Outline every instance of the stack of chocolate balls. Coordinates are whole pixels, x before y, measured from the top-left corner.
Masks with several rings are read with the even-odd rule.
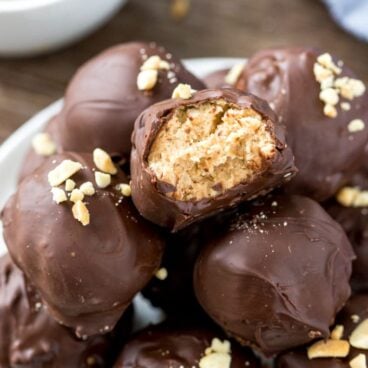
[[[310,48],[287,48],[262,51],[232,69],[217,71],[202,81],[193,76],[172,54],[156,44],[135,42],[116,46],[97,56],[79,69],[67,88],[63,108],[32,141],[32,148],[24,162],[17,190],[6,204],[1,216],[9,254],[0,260],[0,368],[37,367],[193,368],[261,368],[265,359],[276,368],[320,368],[329,367],[368,368],[368,179],[366,157],[368,138],[368,96],[365,86],[343,62],[322,51]],[[166,321],[132,333],[133,299],[141,292],[153,305],[166,311]]]

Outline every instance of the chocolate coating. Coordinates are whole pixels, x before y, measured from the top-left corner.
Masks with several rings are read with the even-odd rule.
[[[223,336],[216,331],[200,325],[195,327],[189,326],[184,327],[180,326],[162,324],[155,326],[149,327],[139,333],[130,339],[123,349],[114,367],[115,368],[180,368],[184,367],[199,368],[198,363],[203,356],[206,349],[211,346],[211,342],[214,337],[223,340]],[[241,368],[246,367],[253,368],[260,367],[260,364],[251,351],[246,349],[241,349],[233,342],[231,345],[231,364],[230,368]]]
[[[226,69],[218,70],[211,73],[204,77],[203,80],[207,88],[212,89],[228,87],[232,87],[226,83],[225,79],[230,70],[229,68]]]
[[[327,211],[343,228],[347,234],[355,252],[357,257],[353,264],[353,272],[351,281],[352,285],[355,290],[368,290],[368,207],[345,207],[339,204],[336,200],[333,199],[324,205]],[[368,168],[363,168],[360,172],[354,175],[349,185],[360,188],[362,190],[368,190]]]
[[[142,113],[136,121],[134,132],[132,136],[133,147],[131,157],[132,194],[134,203],[142,216],[159,225],[168,228],[173,231],[179,230],[194,222],[205,218],[267,192],[291,178],[296,171],[291,150],[286,146],[283,126],[279,124],[275,115],[265,102],[254,96],[246,94],[234,89],[205,90],[195,93],[192,98],[186,100],[176,99],[167,100],[152,106]],[[168,184],[159,181],[152,171],[148,168],[148,157],[153,142],[159,131],[164,125],[165,118],[174,110],[180,107],[194,105],[199,103],[218,100],[222,99],[229,103],[235,104],[241,108],[250,108],[256,111],[267,121],[267,125],[274,133],[276,144],[276,153],[274,158],[268,162],[267,168],[256,176],[251,183],[241,183],[230,189],[214,197],[195,201],[191,200],[181,201],[170,198],[163,193]]]
[[[60,143],[65,151],[89,152],[98,146],[113,155],[117,155],[129,160],[131,146],[131,134],[133,130],[135,120],[142,111],[154,103],[171,97],[173,91],[179,83],[188,83],[195,89],[204,89],[203,83],[186,70],[180,61],[176,59],[162,47],[152,43],[132,42],[115,46],[101,53],[86,63],[78,70],[68,86],[65,97],[65,105],[62,111],[58,132]],[[145,57],[157,55],[171,64],[170,73],[166,70],[159,71],[159,79],[152,91],[139,91],[137,85],[137,78]]]
[[[348,112],[338,107],[338,114],[336,118],[329,118],[323,114],[323,102],[319,100],[320,86],[314,77],[313,69],[316,59],[322,52],[309,48],[285,48],[283,49],[266,50],[258,53],[249,60],[236,87],[265,99],[275,111],[287,128],[287,142],[292,148],[299,173],[288,185],[288,193],[293,193],[307,195],[319,201],[323,201],[335,194],[338,189],[349,181],[354,172],[362,165],[364,158],[363,153],[368,137],[368,130],[367,126],[361,131],[351,134],[346,127],[354,119],[362,119],[367,125],[368,119],[368,93],[350,102],[351,108]],[[345,76],[354,77],[353,72],[344,65],[340,77]]]
[[[121,340],[120,331],[115,332],[118,336],[111,334],[95,336],[84,341],[76,338],[70,330],[58,324],[48,313],[46,308],[42,306],[39,296],[33,287],[27,283],[23,274],[14,264],[7,254],[0,259],[0,366],[4,368],[35,368],[49,368],[66,367],[70,368],[105,367],[111,365],[111,360],[115,355],[117,340]],[[123,328],[129,332],[129,324],[125,323],[118,328]]]
[[[350,294],[349,279],[354,256],[350,243],[340,226],[314,201],[305,197],[295,196],[274,196],[255,203],[244,212],[237,215],[223,228],[223,233],[205,244],[195,266],[194,281],[195,292],[202,307],[224,330],[243,344],[253,346],[268,356],[308,342],[319,336],[326,337],[338,311],[342,308]]]
[[[286,353],[280,356],[277,361],[277,368],[351,368],[349,362],[359,354],[364,354],[368,360],[368,350],[357,349],[351,346],[349,354],[346,358],[326,358],[309,360],[307,356],[307,351],[305,347],[297,350]],[[368,294],[356,294],[349,300],[347,304],[338,316],[337,320],[337,324],[340,324],[344,326],[344,330],[343,339],[348,340],[350,335],[357,326],[357,323],[354,323],[351,316],[355,315],[359,317],[361,322],[368,318]]]
[[[71,208],[73,203],[69,201],[57,204],[53,201],[47,177],[49,172],[65,159],[77,161],[83,165],[83,169],[72,177],[78,186],[87,181],[95,182],[94,178],[92,156],[88,154],[65,153],[53,157],[31,175],[22,181],[17,191],[7,203],[2,214],[5,241],[13,260],[32,282],[39,291],[50,313],[57,321],[74,328],[78,336],[91,335],[110,331],[130,304],[133,298],[149,281],[159,267],[164,246],[164,241],[157,229],[140,217],[129,198],[121,196],[120,192],[115,188],[117,184],[127,183],[127,178],[120,170],[112,178],[112,184],[104,189],[99,189],[95,184],[96,194],[85,198],[90,214],[90,224],[84,227],[72,215]]]

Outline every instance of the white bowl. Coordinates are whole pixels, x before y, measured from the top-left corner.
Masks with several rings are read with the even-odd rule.
[[[0,56],[27,56],[44,53],[60,48],[85,36],[98,28],[113,16],[127,0],[0,0]]]

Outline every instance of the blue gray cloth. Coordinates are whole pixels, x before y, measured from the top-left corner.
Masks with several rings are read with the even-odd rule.
[[[361,39],[368,41],[368,0],[323,0],[329,8],[331,14],[336,21],[346,30]]]

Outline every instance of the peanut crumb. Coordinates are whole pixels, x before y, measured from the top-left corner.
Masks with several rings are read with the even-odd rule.
[[[199,368],[230,368],[231,364],[231,347],[230,342],[226,340],[222,342],[222,341],[217,338],[214,338],[211,343],[211,346],[205,350],[204,356],[200,359],[199,364]]]
[[[50,156],[54,154],[56,151],[56,146],[55,144],[48,133],[39,133],[33,138],[32,143],[33,148],[38,155],[46,156]]]
[[[172,98],[177,99],[190,99],[195,91],[196,90],[193,90],[189,84],[184,84],[180,83],[174,90],[172,94]]]
[[[331,118],[335,118],[337,116],[337,112],[336,108],[332,105],[326,104],[324,107],[323,111],[325,115]]]
[[[96,183],[99,188],[104,188],[108,187],[111,183],[111,175],[97,171],[95,173],[95,179]]]
[[[114,175],[117,173],[117,169],[112,160],[109,154],[103,150],[99,148],[96,148],[93,152],[93,159],[94,163],[99,170],[105,173],[112,174],[110,175]]]
[[[54,169],[48,173],[48,180],[51,186],[55,187],[63,183],[72,176],[79,171],[82,167],[83,166],[79,163],[71,160],[64,160]]]
[[[332,331],[330,337],[333,340],[341,340],[343,336],[344,330],[344,326],[342,325],[336,325]]]
[[[368,350],[368,319],[366,319],[360,323],[359,324],[353,331],[350,336],[349,340],[351,345],[352,346],[358,349],[363,349]]]
[[[344,340],[334,340],[328,339],[330,340],[322,340],[315,343],[309,347],[307,351],[309,359],[322,358],[342,358],[348,356],[350,350],[350,346],[348,341]]]
[[[70,201],[75,203],[84,199],[84,195],[82,191],[79,189],[74,189],[71,193],[70,197]]]
[[[338,193],[336,197],[336,200],[342,205],[346,207],[367,207],[368,205],[368,191],[364,190],[360,190],[359,188],[355,187],[343,187]]]
[[[93,183],[88,181],[88,182],[83,183],[80,187],[80,189],[84,195],[89,196],[93,196],[95,193],[95,189],[93,185]]]
[[[365,123],[360,119],[353,119],[348,125],[348,131],[352,133],[358,132],[364,130],[365,126]]]
[[[358,354],[358,355],[351,360],[350,360],[349,364],[350,368],[367,368],[367,363],[365,354]]]
[[[234,86],[238,80],[244,69],[245,65],[244,63],[238,63],[231,68],[225,77],[225,82],[230,85]]]
[[[69,192],[73,190],[74,189],[76,185],[75,181],[74,181],[71,179],[67,179],[65,183],[65,190]]]
[[[166,60],[162,60],[160,56],[156,55],[154,55],[150,57],[142,64],[141,69],[141,71],[148,70],[168,70],[170,69],[170,65]]]
[[[137,79],[137,86],[139,90],[144,91],[152,90],[155,86],[157,82],[158,78],[158,71],[156,70],[144,70],[139,73]]]
[[[342,102],[340,106],[341,106],[342,110],[347,111],[349,111],[351,108],[351,104],[348,102]]]
[[[131,195],[131,186],[128,184],[122,183],[124,184],[120,184],[120,190],[122,195],[126,197],[130,197]]]
[[[157,279],[162,280],[160,281],[164,281],[168,276],[168,272],[166,268],[160,268],[156,273],[155,275]]]
[[[53,201],[59,204],[63,202],[67,201],[67,197],[65,191],[60,188],[55,187],[51,189],[52,194],[53,198]]]
[[[77,220],[84,226],[88,225],[90,222],[90,216],[89,211],[85,204],[81,201],[79,201],[75,203],[72,208],[73,217]]]
[[[350,315],[352,316],[350,317],[353,322],[354,323],[358,323],[360,320],[360,316],[355,314],[354,315]]]

